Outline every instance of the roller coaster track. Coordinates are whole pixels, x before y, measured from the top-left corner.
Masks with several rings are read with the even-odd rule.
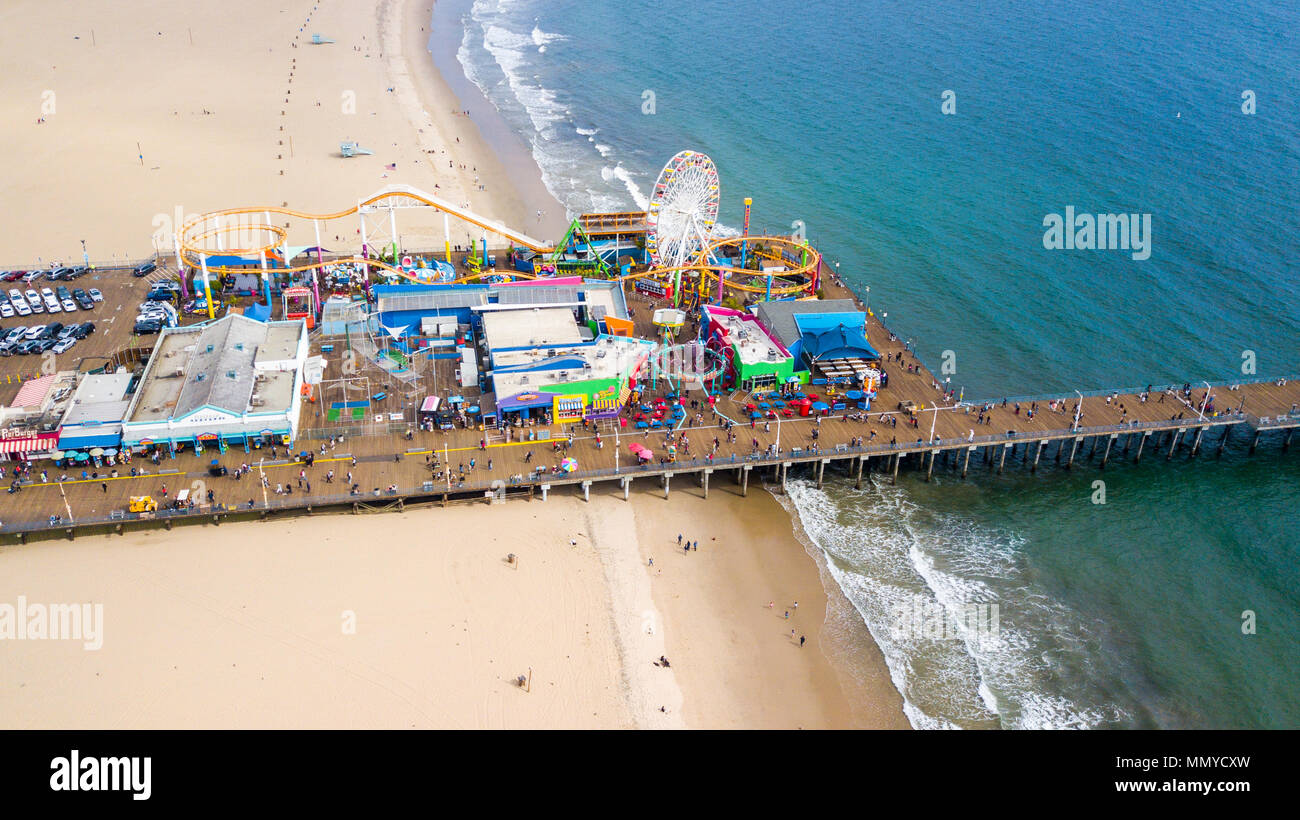
[[[182,260],[198,269],[204,257],[215,255],[251,255],[275,250],[286,239],[286,229],[267,222],[227,226],[224,221],[231,216],[275,214],[318,222],[350,217],[372,206],[387,204],[395,208],[426,206],[503,237],[513,243],[543,254],[555,252],[550,244],[453,204],[438,196],[404,185],[392,185],[379,191],[352,207],[332,213],[316,214],[280,206],[240,207],[209,212],[187,221],[176,233]],[[610,279],[621,283],[649,276],[666,282],[679,273],[698,273],[702,293],[722,276],[724,289],[756,293],[769,293],[768,287],[725,281],[729,275],[800,281],[778,285],[773,280],[770,293],[776,297],[808,290],[820,263],[820,255],[812,248],[778,236],[735,236],[715,240],[704,246],[689,264],[665,268],[653,268]],[[717,249],[737,246],[749,242],[752,254],[792,264],[770,248],[783,247],[797,252],[805,261],[785,271],[769,272],[728,266],[712,261]],[[291,273],[353,263],[374,266],[398,277],[420,284],[429,284],[405,271],[379,260],[351,256],[290,267],[276,267],[275,273]],[[216,250],[206,247],[206,239],[237,231],[262,232],[275,237],[279,242],[259,247]],[[496,275],[518,279],[538,279],[535,274],[486,268],[441,284],[465,284]],[[212,269],[220,273],[232,271],[223,266]],[[753,247],[761,243],[767,247],[762,252]],[[205,227],[215,220],[216,228]]]

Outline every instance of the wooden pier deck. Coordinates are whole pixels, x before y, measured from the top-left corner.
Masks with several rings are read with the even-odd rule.
[[[312,450],[317,458],[310,469],[280,446],[246,452],[234,448],[218,457],[230,476],[210,478],[206,469],[216,451],[163,458],[158,466],[140,457],[131,463],[142,475],[105,474],[82,478],[80,468],[63,480],[49,462],[35,464],[33,479],[18,492],[0,497],[0,537],[5,543],[46,533],[47,537],[190,520],[208,522],[223,518],[370,508],[522,494],[543,499],[551,488],[577,484],[585,493],[598,484],[629,494],[634,484],[668,496],[672,488],[707,494],[712,474],[727,474],[726,490],[744,494],[754,470],[782,484],[791,466],[810,463],[819,484],[829,462],[846,462],[859,487],[865,471],[889,471],[895,478],[903,462],[930,475],[940,459],[965,476],[973,466],[1000,471],[1016,460],[1033,471],[1044,458],[1068,468],[1088,457],[1103,469],[1110,460],[1195,455],[1210,447],[1220,453],[1231,434],[1253,451],[1265,435],[1287,448],[1300,421],[1300,381],[1279,380],[1212,386],[1216,413],[1203,415],[1198,408],[1205,385],[1192,385],[1192,401],[1154,386],[1146,402],[1133,392],[1084,394],[1075,426],[1075,394],[1027,399],[995,403],[978,425],[980,408],[943,401],[937,381],[875,317],[868,318],[867,337],[886,358],[889,381],[866,416],[853,409],[823,417],[749,421],[745,393],[724,398],[697,422],[692,411],[675,433],[689,438],[689,450],[679,443],[677,462],[637,465],[627,445],[635,440],[666,457],[665,431],[601,431],[602,447],[591,431],[577,430],[572,446],[557,453],[551,440],[518,440],[519,433],[565,434],[558,427],[512,429],[513,441],[494,440],[481,450],[479,430],[439,431],[350,436],[331,445],[329,437],[340,429],[320,420],[316,404],[304,408],[304,430],[293,451]],[[196,503],[192,509],[143,517],[125,513],[130,495],[150,495],[164,503],[186,488]],[[629,295],[638,324],[649,320],[649,304]],[[566,456],[578,460],[576,473],[549,473]],[[914,420],[896,407],[910,401],[918,408]],[[851,296],[827,279],[827,296]],[[735,443],[729,443],[721,424],[734,421]],[[234,471],[245,462],[252,472],[237,480]],[[540,464],[549,470],[535,477],[528,472]],[[684,398],[702,401],[706,396],[690,391]],[[1034,401],[1038,408],[1032,420],[1026,411]]]

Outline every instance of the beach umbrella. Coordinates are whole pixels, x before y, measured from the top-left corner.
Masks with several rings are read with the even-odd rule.
[[[90,450],[89,453],[92,456],[101,456],[105,454],[103,448],[97,447]]]
[[[566,458],[561,463],[561,469],[565,472],[572,472],[576,471],[578,464],[576,460],[572,458]]]
[[[66,454],[62,451],[56,450],[50,453],[49,456],[52,459],[57,461],[65,457]]]
[[[90,457],[86,453],[82,452],[77,452],[73,457],[74,461],[81,462],[88,461]]]
[[[113,456],[118,455],[119,451],[115,448],[109,448],[104,450],[104,455],[109,456]]]

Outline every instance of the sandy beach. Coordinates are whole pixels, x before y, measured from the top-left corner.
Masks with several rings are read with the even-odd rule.
[[[500,164],[433,65],[426,48],[431,2],[382,0],[376,3],[301,0],[282,9],[249,0],[226,2],[79,4],[74,14],[64,5],[19,0],[0,8],[0,26],[34,35],[13,40],[0,56],[0,108],[11,158],[0,185],[5,230],[0,238],[0,259],[15,267],[81,259],[81,239],[92,261],[138,258],[170,247],[176,220],[214,209],[272,204],[318,213],[341,211],[388,184],[410,184],[537,235],[559,237],[565,212],[541,187],[539,170]],[[442,244],[442,220],[405,218],[398,232],[408,247],[436,247]],[[322,241],[358,246],[353,223],[333,229]],[[352,140],[375,154],[343,159],[338,144]],[[311,45],[312,33],[336,40],[332,44]],[[453,224],[453,244],[469,238]],[[289,242],[312,243],[314,237],[290,235]],[[537,175],[518,187],[512,177]],[[459,38],[459,30],[438,35]],[[527,202],[515,188],[529,191]]]
[[[828,605],[814,563],[790,533],[782,509],[763,492],[745,499],[716,492],[708,501],[679,492],[666,516],[663,498],[641,492],[629,503],[616,496],[553,495],[547,502],[478,503],[389,514],[324,516],[287,521],[183,528],[6,548],[0,555],[3,601],[102,604],[102,647],[92,652],[76,641],[7,640],[0,675],[0,725],[7,728],[290,727],[401,728],[830,728],[906,726],[888,677],[850,681],[829,663],[820,639]],[[698,552],[676,550],[676,521],[701,521]],[[532,674],[530,690],[520,689],[514,679]],[[789,627],[810,639],[801,650]],[[797,600],[789,622],[782,613]]]

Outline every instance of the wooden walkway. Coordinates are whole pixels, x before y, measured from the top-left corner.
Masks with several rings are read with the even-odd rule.
[[[871,412],[859,418],[853,409],[826,417],[750,421],[744,396],[719,400],[716,414],[706,410],[698,422],[691,413],[676,433],[690,441],[686,448],[678,441],[677,462],[636,465],[627,445],[636,440],[666,458],[665,432],[602,433],[599,447],[593,433],[578,428],[572,446],[557,451],[552,440],[517,440],[520,432],[562,436],[560,428],[512,429],[513,441],[495,441],[481,450],[479,430],[444,431],[350,437],[331,445],[313,404],[303,409],[305,431],[293,451],[312,449],[317,458],[310,468],[281,449],[231,450],[218,457],[231,475],[212,479],[205,470],[216,451],[162,459],[158,465],[137,457],[131,465],[145,474],[83,477],[79,469],[64,482],[48,462],[36,464],[32,483],[0,500],[0,537],[7,543],[41,529],[70,536],[80,529],[133,524],[139,517],[125,513],[130,495],[150,495],[164,503],[186,488],[196,504],[183,515],[198,518],[388,505],[519,492],[542,496],[553,487],[577,484],[586,492],[596,483],[611,482],[626,495],[635,479],[654,479],[656,491],[670,492],[674,475],[691,474],[690,486],[707,495],[710,475],[729,472],[734,492],[745,493],[754,468],[783,483],[791,465],[810,463],[820,484],[826,463],[846,461],[859,487],[865,470],[887,470],[895,477],[904,460],[930,475],[940,459],[965,476],[973,464],[1000,471],[1017,458],[1034,470],[1045,457],[1067,468],[1084,459],[1097,459],[1103,469],[1110,459],[1195,454],[1211,446],[1220,453],[1231,434],[1254,450],[1265,434],[1286,448],[1300,422],[1300,381],[1273,381],[1213,386],[1215,414],[1200,413],[1205,386],[1192,386],[1191,399],[1157,384],[1145,401],[1134,393],[1085,395],[1075,425],[1077,394],[1044,397],[992,405],[978,424],[982,408],[945,402],[935,379],[874,316],[866,328],[870,343],[888,359],[889,386],[881,390]],[[578,460],[573,474],[550,472],[566,456]],[[648,305],[631,298],[639,322],[648,320]],[[852,296],[826,279],[827,297]],[[895,408],[910,401],[918,408],[914,417]],[[243,462],[253,469],[239,480],[233,475]],[[721,425],[734,422],[732,443]],[[688,393],[685,399],[703,402],[704,394]],[[547,471],[539,476],[529,472],[541,464]]]

